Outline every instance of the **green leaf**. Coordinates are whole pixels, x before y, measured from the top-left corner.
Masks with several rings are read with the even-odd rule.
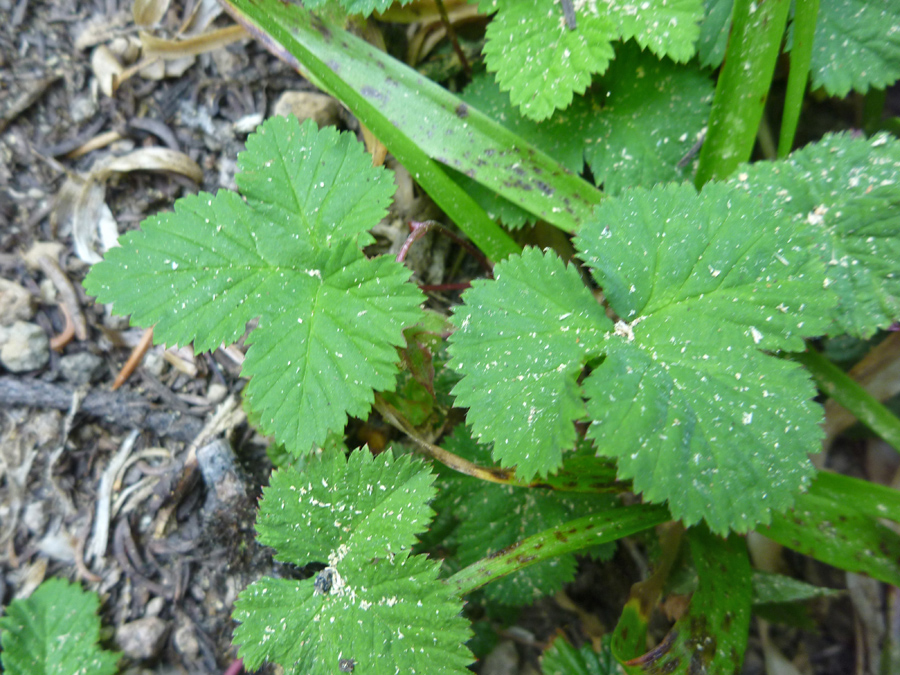
[[[523,116],[517,107],[512,104],[509,94],[501,90],[494,77],[487,73],[482,73],[473,77],[461,95],[462,100],[483,113],[513,133],[541,150],[574,173],[581,173],[584,166],[584,140],[591,133],[589,125],[593,115],[599,111],[593,96],[576,96],[569,108],[559,112],[549,119],[538,121]]]
[[[702,16],[702,0],[651,0],[636,12],[628,5],[576,3],[576,28],[568,25],[558,4],[552,0],[495,0],[486,4],[489,11],[498,10],[486,32],[485,59],[489,71],[496,72],[501,89],[508,90],[513,104],[519,106],[525,116],[535,120],[547,118],[556,110],[571,104],[573,93],[583,93],[590,83],[593,74],[604,72],[614,57],[611,41],[618,38],[635,40],[659,56],[667,55],[677,61],[686,61],[692,56],[699,31],[698,23]]]
[[[597,652],[585,643],[580,649],[576,649],[561,632],[552,641],[541,657],[541,668],[543,675],[617,675],[620,671],[617,663],[608,645],[608,640],[604,639],[601,651]]]
[[[171,344],[193,343],[199,352],[239,339],[249,321],[259,316],[259,326],[251,335],[243,374],[253,377],[244,394],[251,420],[297,455],[323,443],[328,433],[343,428],[348,415],[364,416],[370,408],[374,389],[393,389],[397,368],[395,347],[403,344],[402,329],[420,319],[422,295],[408,280],[409,270],[388,258],[366,259],[358,245],[369,241],[365,231],[379,222],[395,187],[388,172],[371,167],[371,161],[351,135],[318,130],[313,122],[273,117],[248,142],[248,150],[238,161],[243,173],[237,177],[247,201],[230,192],[184,198],[176,202],[175,211],[145,220],[140,231],[128,233],[88,275],[84,287],[102,302],[114,302],[117,313],[131,313],[134,324],[154,327],[154,340]]]
[[[676,623],[665,640],[657,648],[626,664],[626,671],[632,674],[643,673],[665,673],[673,675],[686,675],[690,673],[740,673],[748,638],[751,600],[751,572],[744,539],[736,535],[722,540],[701,527],[690,530],[688,536],[699,581],[687,611]]]
[[[799,580],[779,574],[754,571],[752,580],[753,586],[753,605],[797,602],[820,597],[827,597],[842,594],[841,590],[815,586]]]
[[[264,578],[241,593],[237,602],[235,638],[246,666],[255,670],[266,660],[282,664],[290,673],[333,674],[353,661],[356,672],[391,675],[397,672],[422,672],[463,675],[471,658],[463,645],[471,633],[460,613],[462,604],[449,587],[438,579],[439,564],[420,556],[408,556],[417,534],[427,528],[432,512],[427,503],[434,496],[433,477],[425,465],[409,456],[394,457],[390,450],[374,457],[365,449],[353,453],[348,462],[338,455],[306,466],[302,475],[292,469],[277,471],[264,493],[257,526],[262,543],[276,547],[276,559],[301,565],[313,560],[329,563],[315,578],[299,581]]]
[[[590,83],[593,74],[604,72],[614,57],[611,41],[616,35],[614,21],[605,14],[583,11],[577,13],[577,30],[568,30],[560,6],[552,0],[496,0],[491,5],[500,9],[486,30],[485,61],[488,69],[496,73],[501,89],[510,91],[511,102],[520,108],[523,115],[535,120],[547,119],[557,108],[565,108],[570,104],[574,93],[583,93]]]
[[[871,88],[884,89],[900,78],[900,6],[891,2],[871,2],[867,0],[821,0],[813,47],[811,70],[811,83],[814,88],[823,87],[830,96],[845,97],[851,90],[865,93]]]
[[[521,541],[489,558],[484,558],[454,574],[447,582],[461,595],[467,594],[508,574],[566,553],[588,550],[600,544],[611,542],[670,520],[670,515],[664,507],[642,504],[635,504],[611,509],[563,523]]]
[[[708,118],[714,88],[708,76],[692,66],[680,66],[667,59],[660,60],[629,42],[617,46],[617,57],[603,78],[583,96],[576,97],[571,106],[540,122],[524,118],[510,102],[508,96],[486,75],[476,77],[463,94],[464,100],[547,153],[572,171],[581,172],[586,155],[597,182],[603,184],[605,193],[616,194],[626,187],[645,186],[684,178],[686,171],[677,165],[695,143]],[[493,209],[500,212],[506,223],[519,226],[525,219],[510,219],[501,205],[479,200],[489,212]]]
[[[338,456],[320,462],[307,464],[302,474],[291,468],[273,472],[268,488],[264,489],[257,524],[260,542],[277,550],[276,559],[298,565],[316,561],[334,563],[333,557],[366,562],[408,550],[416,541],[416,534],[425,531],[434,512],[426,505],[436,495],[432,484],[434,477],[422,463],[408,455],[395,458],[389,449],[375,458],[367,449],[351,453],[348,461]]]
[[[737,199],[721,186],[711,186],[698,196],[689,186],[672,186],[651,191],[635,190],[598,208],[593,221],[575,242],[621,320],[603,348],[608,356],[583,382],[592,424],[588,435],[596,440],[599,454],[618,458],[619,478],[632,478],[635,490],[654,503],[667,500],[673,515],[691,525],[704,518],[714,532],[745,531],[791,504],[797,491],[807,485],[813,472],[806,455],[819,451],[821,409],[810,401],[816,393],[805,371],[758,350],[803,348],[803,337],[822,333],[828,321],[833,300],[822,289],[823,271],[795,227],[759,211],[752,199]]]
[[[706,14],[700,26],[700,35],[698,43],[698,53],[700,64],[705,67],[718,68],[724,59],[732,20],[733,0],[705,0]]]
[[[589,142],[584,152],[596,181],[609,194],[618,194],[627,188],[680,180],[689,177],[689,171],[678,166],[697,141],[709,117],[714,87],[708,76],[693,66],[680,66],[667,59],[660,60],[629,42],[617,48],[616,60],[593,90],[607,94],[601,111],[590,113]]]
[[[101,649],[98,644],[100,627],[98,615],[99,601],[96,593],[83,591],[80,586],[58,579],[48,579],[40,585],[30,598],[13,600],[5,610],[5,616],[0,616],[0,662],[6,675],[70,675],[74,673],[90,673],[94,675],[111,675],[117,671],[118,654]]]
[[[274,116],[248,137],[245,151],[239,155],[236,182],[240,191],[255,211],[278,225],[278,234],[302,241],[311,248],[323,250],[363,233],[367,235],[360,243],[365,245],[374,241],[367,231],[387,213],[395,188],[390,174],[371,166],[371,158],[352,134],[338,132],[332,127],[319,128],[308,121],[301,127],[294,118]],[[259,242],[259,246],[273,246],[276,250],[284,244],[273,236]]]
[[[451,337],[451,367],[464,376],[454,389],[458,406],[470,408],[467,419],[479,441],[494,444],[493,457],[504,467],[516,466],[516,477],[525,480],[557,470],[562,462],[562,449],[575,447],[574,422],[586,414],[577,381],[590,352],[598,350],[603,333],[613,327],[602,308],[585,287],[575,267],[566,267],[552,252],[544,254],[536,249],[526,249],[520,257],[514,256],[494,267],[495,282],[478,281],[462,296],[466,304],[456,309],[453,320],[458,329]]]
[[[799,496],[794,507],[786,513],[774,515],[770,526],[757,528],[758,532],[786,547],[848,571],[864,573],[892,585],[900,585],[900,537],[892,530],[879,523],[876,518],[855,508],[853,491],[837,496],[832,492],[835,486],[827,484],[821,487],[815,482],[808,493]]]
[[[234,618],[241,623],[234,631],[234,641],[240,645],[239,654],[248,669],[257,669],[266,661],[278,663],[291,675],[332,675],[353,666],[352,672],[385,675],[400,673],[435,673],[439,675],[466,675],[472,659],[464,644],[471,634],[464,618],[460,616],[462,603],[438,577],[439,564],[420,556],[403,556],[375,561],[335,577],[327,593],[317,592],[314,579],[297,581],[265,577],[242,592],[235,604]]]
[[[757,207],[774,216],[787,217],[804,224],[815,239],[814,245],[826,266],[827,284],[840,298],[836,322],[828,331],[831,336],[845,333],[868,339],[877,329],[887,327],[900,316],[900,164],[900,142],[884,134],[869,139],[855,138],[848,133],[827,136],[778,162],[760,162],[741,168],[729,183],[733,188],[750,193],[757,198]]]
[[[810,401],[816,392],[803,368],[759,351],[803,348],[803,338],[821,334],[829,323],[835,298],[823,291],[823,266],[812,253],[803,227],[759,210],[757,202],[719,184],[698,195],[687,185],[632,191],[599,207],[576,243],[615,312],[623,319],[613,327],[573,269],[532,249],[497,266],[495,282],[476,282],[453,319],[459,330],[451,337],[451,366],[464,376],[454,390],[460,405],[471,408],[467,419],[480,441],[494,444],[494,457],[504,466],[517,466],[517,477],[524,480],[559,469],[562,450],[573,446],[573,423],[587,412],[593,422],[588,435],[598,442],[598,454],[618,459],[619,479],[633,479],[634,488],[652,502],[668,501],[673,514],[690,525],[704,518],[715,532],[744,531],[769,518],[771,510],[785,509],[812,475],[806,454],[819,451],[821,410]],[[606,354],[582,384],[578,384],[584,365]]]
[[[338,0],[308,0],[304,0],[304,5],[307,9],[318,10],[323,6],[339,4],[347,13],[360,15],[366,18],[374,12],[385,12],[392,4],[407,5],[413,0]]]
[[[900,78],[900,7],[888,2],[874,3],[863,0],[821,0],[813,44],[811,71],[812,88],[823,88],[830,96],[845,97],[851,90],[866,94],[870,87],[882,90]],[[707,16],[701,26],[699,49],[701,64],[705,66],[718,67],[724,59],[727,40],[730,31],[733,0],[706,0]],[[793,25],[788,32],[786,51],[791,51],[793,40]]]
[[[541,488],[525,488],[491,483],[450,471],[443,471],[440,486],[440,497],[433,507],[439,511],[448,511],[461,521],[453,536],[457,544],[456,558],[461,566],[467,566],[484,557],[491,556],[522,539],[579,516],[611,508],[617,503],[613,496],[579,493],[567,493]],[[575,577],[576,561],[574,555],[567,554],[531,566],[495,581],[485,588],[485,594],[492,601],[507,605],[519,605],[533,603],[537,598],[555,593]],[[444,440],[444,448],[481,466],[490,466],[490,449],[475,442],[463,425],[459,425],[452,436]]]
[[[900,523],[900,490],[840,474],[824,471],[820,471],[817,476],[814,488],[815,493],[823,496],[827,496],[835,502],[840,503],[844,502],[852,504],[854,509],[871,518],[883,518],[891,520],[896,523]]]
[[[781,51],[791,0],[768,0],[759,4],[756,0],[735,0],[725,62],[719,74],[707,131],[700,153],[694,183],[699,187],[714,179],[723,179],[731,175],[740,163],[748,161],[754,148],[776,64]]]

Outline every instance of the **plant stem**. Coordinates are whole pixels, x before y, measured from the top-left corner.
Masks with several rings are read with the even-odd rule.
[[[461,570],[448,579],[447,583],[460,595],[465,595],[496,579],[536,563],[564,554],[586,549],[605,542],[613,541],[671,520],[668,510],[664,506],[639,504],[609,510],[567,522],[521,541],[492,556],[483,559]]]
[[[471,78],[472,72],[471,67],[459,43],[452,23],[442,0],[435,0],[435,2],[453,48],[467,76]]]
[[[706,138],[701,151],[695,184],[699,187],[711,180],[727,178],[740,163],[750,159],[785,29],[790,0],[767,0],[761,3],[754,0],[735,0],[731,33],[723,67],[717,85]]]
[[[630,490],[630,485],[615,480],[615,467],[599,464],[594,457],[592,463],[582,471],[560,471],[556,476],[549,476],[545,479],[526,482],[516,478],[514,470],[495,467],[482,467],[426,440],[405,417],[377,393],[373,405],[387,423],[406,434],[426,455],[452,469],[461,473],[490,482],[526,488],[545,488],[569,492],[594,493],[618,493]]]
[[[473,256],[485,272],[487,278],[493,279],[493,265],[481,252],[468,241],[434,220],[420,221],[409,221],[411,232],[402,246],[396,258],[397,262],[403,262],[413,244],[432,230],[436,230],[456,243],[463,248]]]
[[[810,347],[806,352],[791,354],[791,358],[807,367],[811,372],[822,392],[835,400],[853,414],[865,425],[894,448],[900,452],[900,420],[896,416],[843,371],[821,354]]]
[[[819,6],[819,0],[796,0],[793,22],[793,42],[790,59],[790,66],[778,148],[778,158],[786,157],[792,150],[806,88],[811,60],[814,37]]]

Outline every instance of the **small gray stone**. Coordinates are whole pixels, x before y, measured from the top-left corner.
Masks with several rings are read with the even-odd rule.
[[[49,339],[43,329],[39,325],[18,321],[10,327],[4,330],[0,336],[2,343],[0,347],[0,363],[11,372],[21,372],[35,370],[46,365],[49,360],[50,352]]]
[[[199,643],[192,626],[189,622],[185,622],[177,627],[173,637],[174,645],[177,651],[185,657],[192,660],[197,658],[200,650]]]
[[[313,119],[319,127],[337,124],[340,119],[340,104],[333,98],[324,94],[314,92],[288,91],[283,93],[274,106],[273,115],[287,116],[293,113],[301,123],[307,119]]]
[[[208,490],[204,509],[206,513],[216,512],[233,506],[246,498],[246,492],[234,451],[226,440],[219,439],[197,450],[197,462]]]
[[[20,285],[0,277],[0,325],[9,325],[17,321],[28,321],[34,316],[34,301],[30,292]]]
[[[31,533],[35,534],[43,532],[48,522],[49,518],[47,511],[47,504],[46,500],[36,500],[28,504],[25,509],[22,518],[23,522]]]
[[[103,373],[105,364],[102,358],[89,352],[82,352],[64,356],[60,359],[59,366],[61,375],[67,380],[76,385],[88,384],[98,379]]]
[[[160,653],[165,643],[169,628],[167,623],[158,617],[151,616],[123,624],[117,628],[115,640],[118,647],[125,655],[134,660],[150,660],[156,658]]]

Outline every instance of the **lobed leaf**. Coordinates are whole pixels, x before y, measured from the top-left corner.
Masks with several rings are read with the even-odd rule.
[[[488,70],[496,72],[501,89],[509,91],[512,103],[520,108],[523,115],[535,120],[549,118],[555,109],[567,107],[572,102],[573,93],[583,93],[590,84],[592,75],[604,72],[614,57],[611,41],[616,37],[616,26],[611,17],[604,13],[587,11],[585,6],[577,15],[577,28],[570,31],[558,4],[552,0],[494,0],[489,6],[498,10],[486,31],[485,60]]]
[[[820,142],[797,151],[784,160],[776,162],[761,162],[742,167],[728,183],[735,190],[749,193],[757,198],[757,207],[774,217],[789,218],[807,228],[814,240],[813,244],[826,268],[828,287],[840,298],[835,322],[828,330],[829,335],[848,334],[868,339],[877,329],[887,327],[900,316],[900,218],[897,207],[900,202],[900,142],[882,133],[872,139],[854,138],[848,134],[826,135]]]
[[[575,243],[621,320],[603,347],[608,357],[583,382],[592,424],[588,435],[597,441],[599,454],[617,458],[620,478],[633,478],[634,489],[653,502],[667,500],[673,515],[691,525],[703,518],[715,532],[744,531],[792,503],[795,493],[807,484],[813,471],[806,454],[819,451],[821,410],[810,401],[816,393],[805,371],[758,350],[803,348],[802,337],[821,334],[828,322],[833,300],[822,291],[823,269],[794,227],[759,211],[752,199],[735,199],[725,188],[712,186],[699,196],[687,185],[629,193],[600,207]]]
[[[614,3],[574,3],[575,19],[574,25],[566,19],[558,3],[553,0],[494,0],[486,4],[489,11],[498,11],[486,31],[485,59],[488,70],[496,72],[501,89],[510,91],[511,102],[518,106],[526,117],[539,121],[570,104],[574,93],[584,93],[594,73],[604,73],[614,55],[610,42],[617,38],[627,39],[634,38],[642,48],[648,47],[659,56],[668,56],[677,61],[686,61],[692,56],[699,31],[698,23],[702,17],[702,0],[654,0],[643,4],[639,12],[630,5]]]
[[[15,599],[6,607],[4,616],[0,616],[0,662],[6,675],[69,675],[73,673],[88,673],[99,675],[111,675],[117,672],[118,654],[101,649],[98,644],[100,628],[98,615],[99,601],[96,593],[83,591],[81,587],[61,579],[48,579],[27,599]]]
[[[452,319],[458,330],[451,336],[450,366],[465,377],[452,390],[460,407],[469,407],[467,419],[479,441],[494,444],[493,457],[504,467],[515,466],[518,479],[526,480],[556,471],[562,462],[562,449],[575,447],[574,421],[584,417],[585,410],[577,380],[590,353],[598,351],[603,333],[613,326],[600,306],[584,286],[575,267],[566,267],[552,252],[544,254],[536,249],[526,249],[520,257],[514,256],[494,267],[495,282],[476,281],[463,296],[465,304],[457,308]]]
[[[382,559],[341,572],[340,585],[324,593],[317,592],[314,580],[296,581],[264,577],[242,592],[235,604],[234,618],[241,623],[234,630],[234,641],[240,645],[239,654],[248,669],[257,669],[266,661],[278,663],[291,675],[332,675],[339,672],[352,672],[364,675],[395,675],[399,673],[435,673],[439,675],[465,675],[472,660],[464,644],[472,634],[461,614],[462,603],[438,577],[439,564],[420,556],[401,555],[392,559]]]
[[[408,455],[396,457],[388,450],[375,457],[366,449],[352,453],[346,462],[341,455],[306,465],[302,474],[292,468],[279,470],[273,473],[268,487],[264,489],[257,522],[260,543],[276,549],[276,559],[302,566],[310,562],[332,562],[340,548],[340,559],[369,561],[407,551],[416,541],[416,535],[426,530],[433,514],[427,503],[435,497],[434,475],[419,461]]]
[[[494,457],[504,466],[516,466],[522,480],[559,469],[563,449],[573,447],[573,422],[587,414],[592,421],[588,434],[598,445],[598,454],[617,459],[619,479],[632,479],[634,488],[652,502],[668,501],[673,515],[691,525],[704,518],[715,532],[745,531],[789,505],[813,474],[806,454],[819,451],[821,411],[811,400],[816,393],[805,370],[759,351],[803,348],[803,338],[822,334],[831,320],[835,298],[822,292],[825,276],[803,227],[759,209],[757,200],[722,186],[711,186],[699,195],[688,185],[633,191],[603,203],[575,242],[620,320],[614,327],[573,270],[553,257],[531,249],[497,266],[495,282],[476,282],[453,319],[459,330],[451,337],[451,366],[464,376],[454,389],[459,405],[470,407],[468,419],[477,438],[494,446]],[[583,366],[594,368],[579,386]]]
[[[606,93],[600,112],[592,111],[585,156],[597,183],[603,183],[604,192],[615,195],[630,187],[651,187],[655,184],[686,179],[690,173],[682,162],[702,134],[709,116],[713,94],[713,86],[709,76],[693,66],[678,65],[667,59],[660,60],[629,42],[618,47],[616,59],[603,77],[594,87],[594,91]]]
[[[882,90],[900,78],[900,6],[890,2],[870,2],[866,0],[820,0],[819,10],[813,46],[811,69],[811,84],[813,88],[823,87],[830,96],[845,97],[851,90],[866,94],[870,87]]]
[[[615,675],[621,671],[608,645],[608,640],[604,639],[600,652],[595,651],[589,644],[584,644],[580,649],[576,649],[561,631],[551,642],[541,657],[541,666],[543,675]]]
[[[338,243],[366,233],[360,244],[365,245],[374,241],[367,231],[387,213],[395,188],[390,175],[371,166],[371,162],[354,135],[339,132],[332,127],[317,128],[315,124],[298,125],[292,118],[274,116],[248,137],[245,151],[239,155],[235,180],[242,194],[255,211],[276,223],[279,231],[315,249],[327,249]],[[281,241],[257,237],[259,246],[272,246],[277,251],[283,245]]]
[[[261,502],[257,526],[261,542],[276,548],[276,559],[299,564],[315,560],[329,563],[315,578],[302,581],[263,578],[240,594],[233,617],[240,622],[234,633],[246,666],[254,670],[267,660],[281,664],[290,673],[330,674],[338,671],[392,675],[398,672],[463,675],[471,657],[463,645],[471,633],[460,613],[462,605],[449,586],[438,579],[439,564],[408,553],[417,533],[426,529],[433,513],[427,503],[434,497],[433,476],[425,465],[409,456],[394,457],[390,449],[375,458],[365,449],[352,453],[348,461],[336,454],[307,464],[302,475],[291,468],[275,472]]]
[[[328,433],[344,427],[348,414],[363,416],[370,408],[374,389],[392,389],[397,371],[395,347],[403,344],[402,329],[420,319],[422,294],[408,282],[409,270],[387,258],[367,260],[358,247],[370,240],[365,232],[382,218],[395,187],[388,173],[374,167],[352,136],[330,130],[318,131],[314,123],[274,117],[248,140],[248,150],[239,159],[238,185],[245,191],[246,201],[234,193],[202,194],[177,201],[174,212],[146,219],[141,230],[127,234],[88,275],[84,287],[102,302],[114,302],[116,313],[131,314],[134,324],[154,327],[154,340],[171,344],[193,344],[201,352],[239,339],[250,320],[259,317],[259,325],[251,337],[243,374],[253,377],[245,395],[251,420],[296,454],[323,443]]]

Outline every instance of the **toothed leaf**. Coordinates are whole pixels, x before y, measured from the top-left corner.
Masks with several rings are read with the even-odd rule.
[[[633,39],[660,57],[667,56],[677,61],[687,61],[694,53],[694,45],[699,34],[698,23],[702,17],[702,0],[652,0],[643,4],[640,11],[634,11],[632,6],[613,3],[574,3],[574,22],[567,20],[558,0],[494,0],[484,5],[487,11],[498,10],[486,32],[485,59],[489,71],[496,72],[502,90],[508,90],[513,104],[519,106],[526,117],[539,121],[571,103],[573,93],[583,93],[594,75],[604,73],[614,56],[611,42],[616,39]]]
[[[504,467],[516,466],[516,476],[529,481],[535,474],[545,475],[558,469],[562,460],[561,449],[575,447],[574,421],[586,415],[577,380],[591,350],[597,351],[602,334],[613,326],[586,287],[574,267],[567,267],[553,254],[527,248],[520,257],[515,255],[494,267],[495,282],[476,281],[463,297],[465,304],[457,309],[452,320],[458,329],[451,338],[451,367],[465,377],[452,389],[458,406],[470,408],[467,419],[477,438],[486,443],[494,443],[493,456]]]
[[[263,578],[240,594],[233,617],[240,622],[234,637],[246,666],[255,670],[267,660],[282,665],[288,673],[319,675],[352,672],[392,675],[398,672],[463,675],[472,658],[463,645],[471,633],[461,615],[462,604],[438,578],[439,564],[408,553],[418,534],[427,528],[433,513],[427,504],[434,496],[433,475],[421,461],[405,456],[395,458],[390,450],[374,458],[366,448],[354,452],[348,461],[337,455],[306,465],[303,475],[292,469],[278,470],[263,494],[257,526],[261,542],[276,548],[276,559],[300,565],[316,560],[328,565],[314,577],[303,581]]]
[[[812,88],[823,87],[830,96],[845,97],[851,90],[866,94],[870,87],[882,90],[900,78],[900,6],[892,2],[872,2],[868,0],[821,0],[816,25],[810,69]]]
[[[774,216],[786,216],[805,226],[815,239],[814,245],[825,268],[828,288],[840,298],[836,321],[827,332],[832,335],[848,334],[868,339],[878,328],[886,328],[900,317],[900,157],[900,142],[883,134],[870,139],[854,138],[850,134],[826,135],[820,142],[795,152],[783,161],[757,163],[738,170],[728,185],[756,196],[758,206]]]
[[[0,662],[6,675],[69,675],[75,673],[87,673],[99,675],[111,675],[117,671],[118,654],[101,649],[99,645],[100,622],[97,615],[99,600],[96,593],[83,591],[80,587],[60,579],[48,579],[27,599],[14,599],[5,610],[5,616],[0,617]]]
[[[794,364],[765,354],[760,349],[803,349],[803,337],[821,334],[831,318],[834,298],[823,290],[824,272],[800,229],[759,210],[753,198],[739,198],[720,185],[710,185],[698,196],[690,185],[632,192],[603,204],[575,242],[621,319],[605,344],[606,359],[584,381],[592,425],[588,434],[597,441],[598,453],[618,459],[619,477],[633,479],[634,488],[652,502],[667,501],[673,515],[691,525],[704,518],[714,532],[743,531],[770,519],[770,510],[784,510],[814,472],[806,454],[819,451],[821,409],[810,401],[816,392],[806,372]]]
[[[248,150],[240,156],[237,181],[246,199],[227,191],[184,198],[175,203],[175,211],[145,220],[141,230],[127,234],[88,275],[84,287],[103,302],[114,302],[117,313],[130,313],[136,325],[154,326],[154,340],[171,344],[193,344],[201,352],[238,340],[250,319],[259,318],[244,365],[244,374],[253,377],[245,392],[250,418],[294,454],[305,452],[345,425],[348,415],[364,415],[371,405],[373,389],[392,389],[397,371],[395,347],[403,344],[402,328],[419,320],[422,295],[408,280],[409,270],[386,258],[367,260],[359,247],[371,240],[366,232],[382,218],[395,187],[388,172],[375,168],[354,137],[328,129],[320,131],[311,120],[300,126],[294,118],[273,117],[248,139]]]

